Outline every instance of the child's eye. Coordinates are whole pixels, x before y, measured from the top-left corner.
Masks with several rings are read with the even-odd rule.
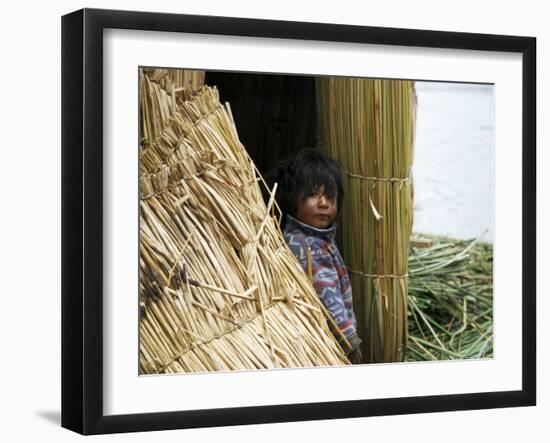
[[[312,190],[307,193],[306,192],[307,197],[313,197],[317,195],[318,194],[318,190],[314,189],[315,190]]]

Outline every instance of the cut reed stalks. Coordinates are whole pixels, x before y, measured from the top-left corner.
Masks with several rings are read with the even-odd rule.
[[[140,144],[145,145],[156,139],[170,122],[172,115],[177,111],[178,103],[192,98],[204,84],[205,72],[188,70],[170,69],[140,68]]]
[[[475,240],[471,241],[457,240],[432,236],[433,247],[423,249],[413,248],[409,261],[409,342],[407,360],[437,360],[483,358],[490,358],[493,354],[493,245]]]
[[[272,198],[266,205],[262,195],[263,181],[238,138],[229,105],[221,106],[216,88],[204,87],[173,104],[170,94],[161,92],[164,87],[143,72],[141,102],[149,107],[151,95],[159,102],[158,111],[143,110],[141,115],[153,120],[146,122],[148,142],[140,149],[140,292],[142,311],[140,319],[140,372],[145,374],[341,365],[350,364],[329,328],[322,306],[310,282],[284,241],[277,222],[281,216]]]

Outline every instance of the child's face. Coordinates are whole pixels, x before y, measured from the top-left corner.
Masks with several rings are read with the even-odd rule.
[[[323,229],[329,227],[335,219],[337,212],[337,198],[335,197],[330,198],[325,195],[324,185],[322,185],[311,194],[307,195],[298,202],[296,215],[299,220],[307,224],[316,228]]]

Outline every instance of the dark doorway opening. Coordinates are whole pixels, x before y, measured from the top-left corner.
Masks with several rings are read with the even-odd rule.
[[[205,84],[218,87],[221,103],[229,102],[240,139],[262,175],[264,175],[278,163],[304,147],[312,147],[316,145],[316,113],[315,78],[307,76],[206,71]]]

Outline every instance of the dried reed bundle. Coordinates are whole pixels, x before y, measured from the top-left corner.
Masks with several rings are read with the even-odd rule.
[[[190,99],[204,84],[205,71],[196,71],[173,69],[140,68],[140,132],[141,144],[147,144],[158,138],[171,120],[172,115],[177,111],[178,101]]]
[[[342,220],[342,250],[351,273],[355,309],[360,334],[364,339],[364,354],[369,362],[403,361],[407,342],[407,266],[412,224],[412,190],[410,175],[413,153],[416,101],[414,83],[409,81],[375,80],[352,78],[317,78],[318,116],[323,148],[330,156],[339,161],[343,169],[346,194]]]
[[[201,88],[205,83],[205,71],[201,71],[178,69],[167,69],[169,77],[172,83],[175,88],[182,88],[188,91],[195,91]]]
[[[229,106],[221,106],[216,88],[203,87],[186,100],[177,101],[170,118],[156,117],[163,121],[149,122],[151,127],[164,127],[163,132],[141,149],[140,254],[140,296],[142,308],[140,323],[140,369],[142,373],[162,373],[337,365],[349,364],[327,324],[328,317],[307,277],[285,243],[276,220],[280,215],[273,200],[275,189],[270,190],[271,199],[265,204],[260,186],[266,186],[239,140]],[[155,83],[146,78],[143,82],[142,98],[147,99],[152,93],[165,100],[172,99],[157,90]]]

